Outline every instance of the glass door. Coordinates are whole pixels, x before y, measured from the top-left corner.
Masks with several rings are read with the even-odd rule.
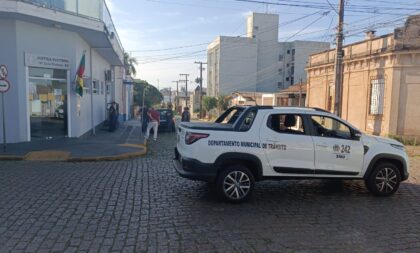
[[[68,136],[68,119],[67,96],[67,70],[60,70],[37,68],[29,68],[29,98],[30,118],[31,140],[47,140],[55,138],[62,138]]]

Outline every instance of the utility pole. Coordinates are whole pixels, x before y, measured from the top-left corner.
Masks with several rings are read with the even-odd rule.
[[[169,87],[169,101],[171,105],[172,103],[172,89],[173,88]]]
[[[176,83],[176,90],[175,105],[176,111],[178,110],[179,102],[179,96],[178,98],[179,94],[179,81],[173,81],[171,82]]]
[[[185,81],[185,96],[186,106],[188,106],[188,80],[189,74],[180,74],[180,76],[185,76],[185,80],[182,81]]]
[[[339,0],[339,18],[338,29],[336,39],[336,47],[335,70],[335,95],[334,112],[337,116],[341,117],[342,109],[342,98],[343,76],[343,41],[344,37],[343,33],[344,11],[344,0]]]
[[[196,60],[195,64],[199,64],[200,66],[200,93],[199,106],[200,104],[199,108],[199,112],[200,120],[202,117],[202,105],[203,89],[203,73],[204,67],[203,69],[203,64],[207,64],[208,63],[204,63],[200,61],[198,63]]]

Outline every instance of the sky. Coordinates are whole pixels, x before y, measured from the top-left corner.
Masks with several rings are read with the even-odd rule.
[[[260,0],[263,2],[277,3],[282,5],[255,3],[259,1],[250,0],[251,2],[232,0],[106,0],[119,36],[125,51],[138,60],[136,78],[142,79],[161,89],[170,87],[175,90],[176,84],[172,82],[180,79],[179,73],[191,74],[188,78],[192,81],[187,89],[191,90],[198,85],[193,82],[199,75],[199,67],[194,61],[207,61],[206,47],[218,36],[244,36],[246,32],[246,16],[252,12],[273,13],[280,15],[279,41],[308,40],[324,41],[334,43],[334,35],[338,20],[337,13],[338,0]],[[393,1],[389,0],[346,0],[345,25],[345,43],[350,43],[364,39],[364,31],[374,29],[380,35],[392,32],[394,28],[403,25],[408,14],[420,14],[420,0]],[[206,86],[206,76],[204,71],[204,86]]]

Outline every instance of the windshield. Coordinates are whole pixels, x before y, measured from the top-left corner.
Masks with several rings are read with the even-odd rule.
[[[234,124],[243,112],[245,109],[246,108],[235,107],[233,108],[231,108],[226,111],[215,121],[216,123],[227,124]]]

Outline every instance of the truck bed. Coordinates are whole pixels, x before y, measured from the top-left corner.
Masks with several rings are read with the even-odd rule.
[[[179,125],[187,129],[207,130],[216,131],[234,131],[233,125],[231,124],[212,123],[196,122],[183,122]]]

